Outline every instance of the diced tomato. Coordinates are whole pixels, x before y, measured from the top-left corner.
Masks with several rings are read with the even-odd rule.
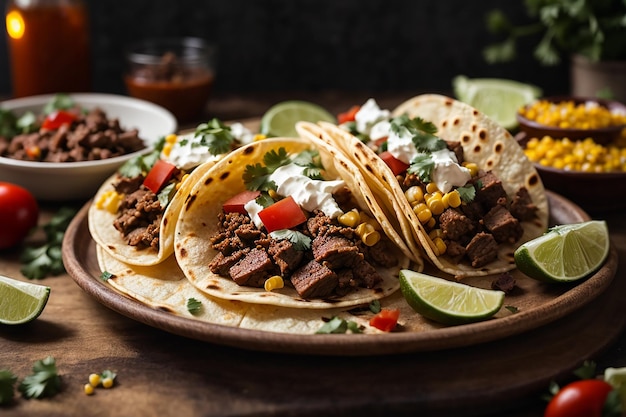
[[[78,118],[74,113],[62,110],[59,110],[49,114],[44,120],[42,124],[42,128],[49,130],[55,130],[60,128],[61,126],[70,124]]]
[[[381,311],[371,318],[369,323],[371,326],[383,331],[388,332],[392,330],[396,327],[400,313],[399,309],[382,309]]]
[[[385,151],[378,155],[390,168],[394,174],[394,175],[398,175],[403,173],[408,169],[409,165],[397,159],[389,152]]]
[[[386,136],[375,140],[374,143],[377,147],[381,147],[380,146],[387,141],[388,137]]]
[[[260,211],[258,214],[266,229],[270,233],[273,231],[292,228],[306,221],[306,216],[300,207],[291,196],[285,198]]]
[[[345,112],[339,113],[337,117],[339,125],[340,124],[348,122],[353,121],[354,121],[356,113],[360,110],[360,106],[356,105],[355,105]]]
[[[171,177],[176,169],[176,166],[170,163],[163,160],[159,159],[152,168],[144,180],[143,184],[148,188],[155,193],[158,193],[160,190]]]
[[[246,203],[257,198],[261,193],[258,191],[254,191],[246,190],[234,196],[229,199],[223,204],[223,208],[224,212],[229,213],[237,212],[236,213],[246,214],[246,211],[244,207]]]

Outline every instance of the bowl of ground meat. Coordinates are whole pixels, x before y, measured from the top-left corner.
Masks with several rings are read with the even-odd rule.
[[[13,183],[28,189],[40,201],[72,201],[87,200],[93,196],[101,184],[127,161],[149,151],[160,138],[176,131],[178,123],[172,113],[162,107],[149,102],[124,96],[105,94],[78,93],[74,94],[56,94],[27,97],[0,102],[0,181]]]

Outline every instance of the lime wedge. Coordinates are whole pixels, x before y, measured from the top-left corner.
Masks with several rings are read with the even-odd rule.
[[[298,121],[305,121],[315,123],[319,121],[324,121],[332,123],[336,123],[336,118],[324,108],[316,104],[310,102],[295,100],[290,100],[275,104],[262,116],[260,127],[260,133],[268,136],[277,137],[297,137],[298,135],[295,126]]]
[[[542,90],[534,85],[526,84],[511,80],[494,78],[480,78],[472,79],[461,75],[454,78],[452,82],[454,93],[458,100],[466,103],[477,109],[507,129],[513,129],[517,127],[516,113],[523,106],[532,102],[542,95]]]
[[[33,320],[39,316],[47,303],[50,292],[50,287],[21,281],[5,277],[0,275],[0,323],[12,325],[25,323]]]
[[[417,312],[425,317],[444,324],[458,324],[469,323],[484,320],[491,317],[498,312],[503,304],[505,293],[501,291],[482,289],[409,270],[402,270],[399,275],[401,291],[409,305]]]
[[[515,251],[514,256],[517,268],[525,274],[538,280],[549,282],[570,282],[587,277],[601,266],[608,256],[610,244],[608,230],[606,222],[594,220],[586,222],[567,225],[556,226],[543,235],[523,244]]]

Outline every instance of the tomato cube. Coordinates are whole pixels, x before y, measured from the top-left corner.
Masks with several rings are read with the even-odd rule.
[[[408,169],[409,165],[400,160],[395,158],[390,152],[386,151],[378,155],[389,167],[392,171],[394,175],[398,175],[403,173]]]
[[[307,220],[306,216],[300,207],[291,196],[285,198],[260,211],[258,214],[268,233],[278,230],[285,229],[290,229],[306,221]]]
[[[246,214],[245,205],[250,201],[256,199],[260,195],[260,191],[254,191],[246,190],[232,197],[223,203],[223,211],[227,213],[231,213],[235,212],[237,213]]]

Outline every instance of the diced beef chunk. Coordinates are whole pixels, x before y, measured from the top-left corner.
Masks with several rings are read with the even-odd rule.
[[[356,262],[363,259],[363,255],[354,244],[354,243],[347,239],[342,237],[336,236],[321,235],[316,237],[312,243],[312,248],[314,259],[318,262],[323,262],[328,264],[331,269],[346,267],[350,267]]]
[[[291,278],[291,283],[301,297],[306,299],[313,298],[321,298],[326,297],[332,294],[338,284],[338,275],[326,266],[312,260],[294,272]]]
[[[230,272],[230,268],[238,262],[244,255],[250,251],[247,247],[246,249],[233,252],[231,255],[226,256],[222,252],[218,252],[218,253],[209,264],[209,268],[211,271],[213,273],[224,276],[229,276]]]
[[[500,205],[496,205],[486,214],[483,220],[484,225],[493,235],[496,241],[500,243],[514,243],[522,237],[523,233],[523,229],[518,220],[504,207]]]
[[[240,260],[230,268],[229,273],[230,276],[237,284],[255,287],[263,287],[265,281],[269,276],[274,266],[267,252],[256,247],[249,252]]]
[[[365,260],[361,259],[362,260],[356,262],[352,267],[352,273],[362,284],[361,286],[368,288],[372,288],[376,285],[382,281],[382,277],[381,277],[373,266]]]
[[[465,246],[464,246],[457,241],[451,240],[446,240],[445,242],[447,247],[446,252],[447,255],[458,262],[460,260],[465,256],[466,252]]]
[[[211,237],[210,241],[213,248],[227,255],[251,245],[252,242],[262,237],[262,232],[257,229],[251,221],[249,217],[240,213],[221,213],[218,218],[218,223],[219,233]]]
[[[385,267],[390,268],[398,264],[398,258],[391,247],[392,243],[390,241],[381,239],[378,243],[372,246],[368,246],[361,243],[359,246],[360,251],[364,254],[365,258],[369,259],[373,263]]]
[[[521,221],[527,221],[531,220],[536,216],[537,206],[533,203],[529,193],[525,187],[521,187],[517,192],[512,201],[510,207],[510,211],[512,215],[516,218]]]
[[[482,173],[474,182],[480,181],[481,188],[477,190],[476,200],[482,204],[485,209],[489,209],[497,204],[499,199],[504,198],[506,202],[507,196],[501,181],[490,171]]]
[[[461,205],[461,211],[470,219],[477,222],[484,216],[485,211],[480,203],[474,200],[472,201]]]
[[[283,240],[277,241],[272,238],[268,249],[268,253],[280,270],[281,275],[287,275],[294,271],[300,264],[304,256],[304,252],[296,249],[293,243],[288,240]]]
[[[114,186],[115,191],[120,194],[130,194],[138,189],[143,183],[144,177],[140,175],[133,177],[127,177],[119,176]]]
[[[461,144],[461,142],[457,141],[446,141],[448,149],[452,151],[455,155],[457,159],[457,162],[460,166],[464,161],[464,150]]]
[[[516,286],[516,279],[508,272],[504,272],[506,273],[501,274],[497,279],[493,281],[491,285],[492,289],[502,291],[508,294],[512,292]]]
[[[481,232],[474,236],[470,242],[466,247],[466,253],[471,262],[472,266],[476,268],[481,267],[496,259],[498,246],[492,234]]]
[[[471,220],[460,211],[453,208],[447,208],[441,215],[439,219],[440,225],[445,239],[458,240],[475,229],[474,222]]]

